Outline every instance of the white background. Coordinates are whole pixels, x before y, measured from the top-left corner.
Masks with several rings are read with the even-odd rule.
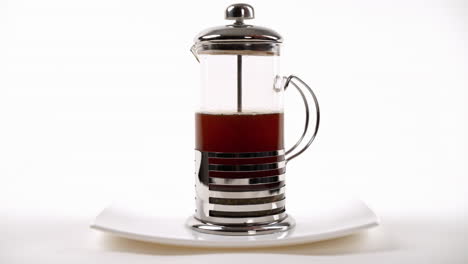
[[[188,262],[196,258],[207,262],[216,261],[219,252],[182,250],[126,241],[105,242],[102,235],[87,229],[87,225],[99,211],[116,198],[130,197],[145,190],[155,194],[155,205],[167,207],[168,213],[189,214],[193,209],[193,151],[194,141],[193,114],[199,82],[199,66],[189,51],[194,36],[204,28],[227,23],[223,19],[224,8],[232,1],[214,1],[44,0],[0,0],[0,263],[85,261],[153,262],[159,258]],[[378,261],[462,263],[467,261],[466,242],[468,235],[468,139],[468,11],[466,1],[427,1],[407,0],[385,1],[249,1],[255,8],[257,18],[251,23],[270,27],[281,33],[285,39],[281,64],[284,74],[298,74],[316,90],[322,109],[322,126],[313,148],[288,165],[288,210],[299,210],[307,207],[307,194],[315,190],[346,191],[357,194],[382,217],[382,226],[370,232],[366,241],[337,240],[295,249],[280,250],[274,255],[262,255],[273,251],[256,252],[255,257],[270,262],[288,257],[298,261],[314,261],[326,263]],[[287,143],[292,144],[298,136],[303,116],[297,93],[286,94]],[[239,252],[231,252],[228,259],[237,261],[249,258]]]

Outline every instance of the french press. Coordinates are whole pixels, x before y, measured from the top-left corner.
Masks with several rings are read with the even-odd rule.
[[[200,105],[195,115],[196,133],[196,169],[195,173],[196,209],[194,216],[190,218],[187,224],[194,230],[205,233],[228,235],[246,235],[267,234],[288,230],[295,225],[293,218],[286,213],[285,200],[285,180],[286,164],[306,150],[314,139],[318,131],[320,116],[317,98],[309,86],[296,76],[282,77],[279,73],[279,60],[280,50],[283,39],[278,33],[268,28],[246,24],[245,20],[254,18],[254,9],[249,4],[233,4],[226,9],[225,19],[234,20],[233,24],[211,28],[199,33],[191,50],[200,63],[202,78]],[[297,89],[305,104],[306,116],[304,130],[298,142],[291,148],[285,151],[283,135],[283,93],[291,83]],[[316,121],[313,133],[308,133],[310,105],[306,93],[310,94],[316,109]],[[310,134],[310,139],[305,143],[305,137]],[[304,140],[304,147],[297,149]]]

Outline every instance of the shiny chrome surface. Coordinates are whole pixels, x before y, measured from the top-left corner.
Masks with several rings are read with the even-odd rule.
[[[225,18],[228,20],[235,20],[234,24],[209,28],[203,31],[196,36],[191,51],[197,59],[199,54],[211,54],[213,55],[220,54],[255,55],[260,56],[272,56],[279,55],[279,44],[283,42],[283,38],[274,30],[264,27],[244,24],[244,20],[254,18],[254,11],[253,7],[247,4],[233,4],[228,7],[225,12]]]
[[[218,198],[222,198],[243,199],[249,199],[254,198],[269,197],[285,193],[285,187],[280,187],[282,188],[277,188],[269,190],[258,191],[242,192],[227,192],[213,191],[209,191],[210,198],[211,197]]]
[[[280,175],[263,177],[249,178],[240,178],[236,179],[230,178],[224,178],[210,177],[209,179],[209,183],[220,185],[253,185],[260,184],[273,183],[277,182],[284,181],[285,177],[285,173]]]
[[[234,218],[209,216],[208,215],[207,220],[201,219],[195,214],[194,217],[199,220],[208,223],[220,225],[235,225],[239,226],[244,225],[248,226],[255,225],[262,225],[271,223],[283,220],[288,216],[285,211],[274,215],[261,216],[242,218],[238,217]]]
[[[247,19],[252,19],[255,17],[254,14],[254,10],[252,6],[248,4],[240,3],[236,4],[233,4],[227,7],[226,11],[225,12],[225,19],[230,20],[236,20],[236,24],[243,24],[243,21]]]
[[[286,80],[284,89],[286,90],[290,84],[294,84],[292,85],[297,89],[301,96],[303,100],[305,106],[306,112],[306,116],[304,129],[302,134],[300,138],[293,147],[286,151],[286,155],[290,155],[289,157],[287,156],[286,158],[288,162],[303,153],[311,144],[314,140],[318,132],[319,127],[320,123],[320,109],[317,97],[311,88],[302,80],[298,76],[290,75]],[[306,96],[300,86],[293,81],[296,80],[303,85],[312,97],[313,99],[316,111],[316,121],[314,131],[311,137],[305,146],[300,150],[294,154],[289,154],[299,146],[305,137],[308,131],[309,126],[310,106]]]
[[[277,220],[268,224],[250,225],[241,226],[233,225],[221,225],[210,223],[205,222],[198,219],[194,217],[189,218],[186,223],[188,227],[196,231],[204,233],[219,235],[226,235],[237,236],[270,234],[280,232],[284,232],[292,229],[295,225],[295,221],[290,215],[282,219]]]
[[[235,217],[237,218],[219,217],[205,216],[204,219],[201,219],[195,215],[195,219],[196,218],[207,223],[210,223],[220,225],[247,225],[245,226],[251,225],[262,224],[260,225],[272,223],[276,221],[279,221],[287,217],[287,214],[284,212],[278,214],[266,216],[256,217],[249,217],[243,218]]]
[[[284,169],[286,164],[284,150],[247,153],[225,153],[196,151],[196,207],[195,218],[202,223],[204,228],[221,227],[232,225],[236,225],[239,234],[249,234],[242,231],[252,230],[261,225],[268,225],[282,220],[287,217],[285,206],[285,178]],[[231,228],[224,232],[238,232]],[[274,231],[279,231],[282,229],[277,227]],[[198,231],[202,228],[194,228]],[[264,231],[265,227],[260,229]]]
[[[205,41],[209,41],[220,44],[224,43],[229,44],[240,43],[247,44],[249,43],[258,44],[266,42],[275,43],[282,43],[283,39],[277,32],[265,27],[249,25],[238,26],[234,25],[224,25],[226,26],[221,26],[209,28],[205,30],[198,34],[195,38],[195,43]]]
[[[208,204],[209,209],[212,210],[230,212],[242,212],[259,211],[270,210],[280,208],[285,206],[285,199],[284,198],[283,200],[276,202],[261,204],[239,205],[232,205],[212,204]]]

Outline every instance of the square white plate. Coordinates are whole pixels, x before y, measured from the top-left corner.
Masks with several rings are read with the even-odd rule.
[[[172,245],[196,247],[231,248],[245,248],[289,245],[306,243],[330,239],[345,236],[378,225],[378,220],[376,216],[361,200],[350,197],[325,197],[320,198],[320,202],[312,203],[306,211],[292,215],[296,222],[296,226],[289,231],[275,234],[251,236],[228,236],[204,234],[192,230],[185,225],[189,215],[184,217],[170,216],[162,210],[157,210],[153,207],[141,206],[146,203],[136,201],[115,203],[102,211],[91,225],[92,228],[130,239]]]

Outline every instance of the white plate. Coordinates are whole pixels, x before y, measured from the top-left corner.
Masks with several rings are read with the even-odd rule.
[[[378,225],[378,220],[375,214],[359,199],[351,198],[324,197],[307,209],[306,213],[300,213],[292,214],[296,221],[296,227],[287,232],[266,235],[248,236],[228,236],[204,234],[189,229],[185,223],[189,216],[181,217],[170,217],[161,210],[149,209],[137,201],[129,203],[116,203],[102,211],[96,218],[91,227],[92,228],[130,239],[172,245],[196,247],[231,248],[246,248],[300,244],[345,236]]]

